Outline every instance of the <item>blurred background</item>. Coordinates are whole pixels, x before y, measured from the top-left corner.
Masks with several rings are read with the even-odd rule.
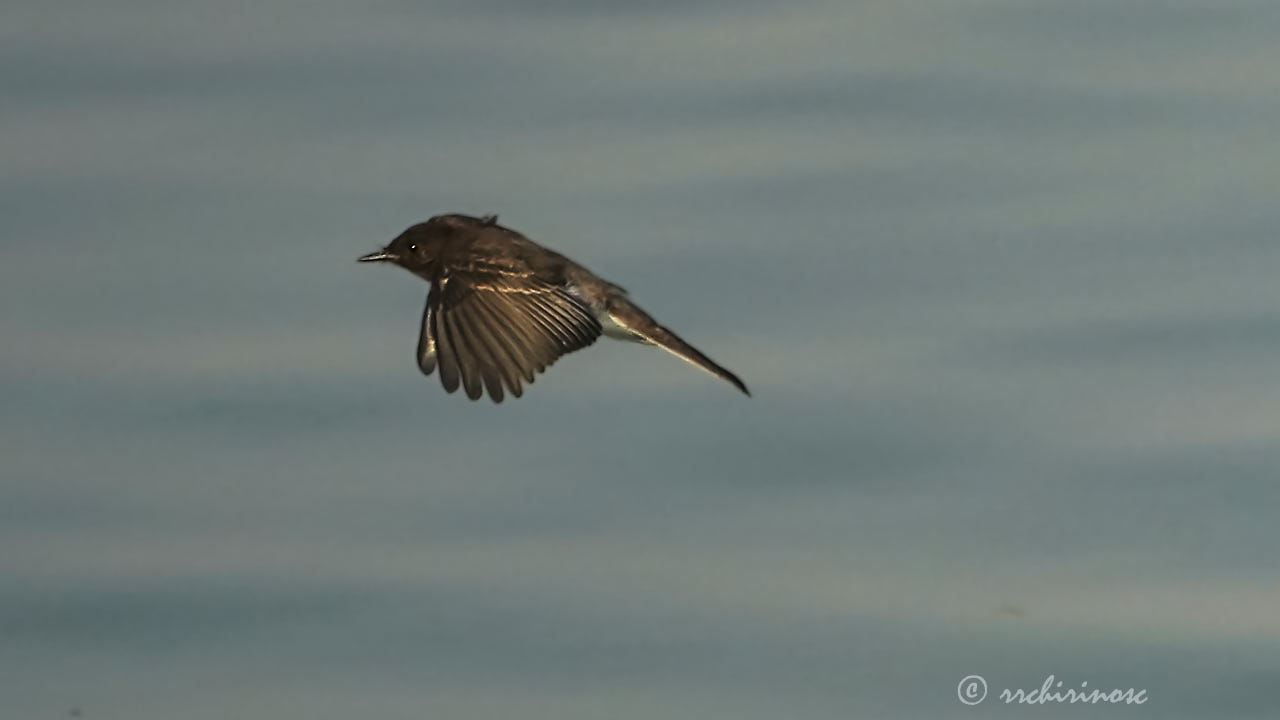
[[[0,711],[11,718],[700,718],[1143,717],[1275,718],[1280,706],[1280,310],[1279,5],[1251,0],[994,0],[731,2],[189,2],[9,0],[0,9],[0,335]],[[442,212],[487,213],[628,288],[645,308],[749,383],[753,399],[655,349],[609,342],[563,359],[516,401],[471,403],[417,373],[413,356],[425,285],[401,270],[354,263],[412,223]],[[999,689],[1040,687],[1050,673],[1070,687],[1147,689],[1145,706],[1005,708]],[[977,712],[957,700],[957,682],[971,673],[985,676],[992,694]]]

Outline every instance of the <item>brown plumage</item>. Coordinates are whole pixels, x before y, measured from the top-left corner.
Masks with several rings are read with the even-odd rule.
[[[750,395],[742,381],[658,323],[628,298],[625,289],[604,280],[560,254],[539,245],[515,231],[498,225],[496,216],[441,215],[408,228],[381,251],[358,258],[364,262],[383,261],[396,263],[431,283],[421,327],[417,354],[419,367],[427,376],[438,370],[443,387],[451,393],[461,387],[473,401],[487,392],[494,402],[501,402],[506,392],[520,398],[526,385],[563,355],[593,344],[602,333],[624,340],[655,344],[723,379]]]

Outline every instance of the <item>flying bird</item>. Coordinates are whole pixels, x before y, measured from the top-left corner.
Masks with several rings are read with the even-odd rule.
[[[381,250],[357,258],[361,262],[391,262],[431,283],[422,320],[417,351],[417,365],[426,376],[438,371],[444,389],[451,394],[461,386],[471,400],[478,400],[486,390],[495,404],[502,401],[506,392],[520,398],[524,387],[561,356],[593,344],[601,334],[624,340],[656,345],[734,385],[740,392],[751,395],[742,380],[658,323],[630,299],[626,290],[601,278],[575,262],[498,223],[497,216],[475,217],[448,213],[409,227]]]

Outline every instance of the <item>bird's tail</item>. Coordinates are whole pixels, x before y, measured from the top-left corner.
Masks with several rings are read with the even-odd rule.
[[[658,346],[678,357],[730,383],[746,395],[751,396],[748,388],[735,374],[712,360],[670,330],[654,321],[647,313],[628,300],[619,301],[615,300],[609,308],[610,319],[620,328],[629,332],[633,339]]]

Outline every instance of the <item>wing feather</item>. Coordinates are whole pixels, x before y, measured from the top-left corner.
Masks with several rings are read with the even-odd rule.
[[[535,374],[545,370],[545,362],[540,360],[542,351],[536,346],[536,337],[529,335],[521,325],[504,323],[502,314],[492,306],[496,303],[501,302],[501,298],[486,294],[477,294],[475,298],[475,309],[489,328],[492,336],[526,383],[533,383]]]
[[[436,293],[434,286],[432,296],[436,306],[431,313],[432,325],[432,334],[437,350],[441,382],[447,392],[452,393],[456,391],[460,385],[461,371],[452,343],[443,320],[445,314],[443,310],[442,293]]]
[[[437,362],[437,347],[433,328],[435,311],[430,296],[434,294],[434,289],[425,304],[417,351],[417,362],[422,373],[429,376],[435,369]]]
[[[472,297],[470,301],[461,305],[453,311],[460,326],[467,328],[469,344],[476,359],[487,391],[494,402],[501,402],[504,396],[503,382],[518,396],[520,391],[518,370],[514,362],[505,356],[485,317],[481,315],[477,298]]]
[[[451,393],[463,386],[468,397],[475,401],[487,391],[493,402],[501,402],[507,390],[516,397],[523,395],[522,383],[529,383],[561,356],[592,344],[603,332],[599,321],[583,301],[560,286],[543,283],[531,277],[514,273],[480,272],[452,273],[434,283],[424,312],[418,350],[418,364],[424,375],[439,369],[442,386]]]

